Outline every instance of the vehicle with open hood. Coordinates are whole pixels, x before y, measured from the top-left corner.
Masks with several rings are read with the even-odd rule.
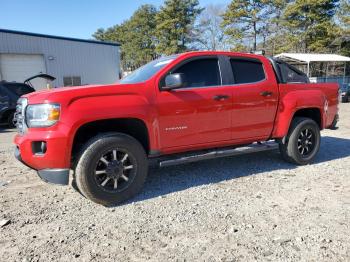
[[[14,82],[0,81],[0,123],[5,124],[11,127],[15,127],[14,119],[14,115],[16,110],[17,100],[22,96],[30,93],[35,92],[35,90],[30,81],[36,78],[43,78],[52,81],[56,79],[50,75],[44,74],[39,74],[25,80],[23,83]]]

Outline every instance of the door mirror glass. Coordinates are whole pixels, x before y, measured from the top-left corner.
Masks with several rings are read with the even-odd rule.
[[[165,81],[165,87],[161,88],[164,90],[170,90],[180,88],[184,86],[185,82],[185,75],[182,73],[177,73],[175,74],[171,74],[166,76]]]

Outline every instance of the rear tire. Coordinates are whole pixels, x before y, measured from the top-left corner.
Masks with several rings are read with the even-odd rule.
[[[105,206],[109,206],[118,204],[129,199],[138,193],[142,188],[147,176],[148,170],[148,163],[145,151],[140,143],[132,137],[121,133],[111,133],[98,136],[89,141],[84,148],[76,166],[75,173],[75,178],[78,189],[85,197],[97,203]]]
[[[287,161],[296,164],[301,165],[305,165],[311,163],[315,157],[319,150],[320,146],[320,138],[321,140],[319,125],[313,120],[308,118],[300,117],[295,117],[292,121],[292,123],[287,136],[284,143],[280,141],[279,147],[282,157]]]

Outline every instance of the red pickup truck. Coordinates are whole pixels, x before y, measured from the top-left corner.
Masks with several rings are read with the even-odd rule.
[[[128,199],[140,191],[147,176],[149,162],[152,158],[161,166],[165,166],[224,156],[267,150],[278,147],[284,159],[295,164],[308,164],[313,160],[320,147],[320,130],[334,126],[338,119],[339,88],[337,84],[311,84],[305,74],[292,66],[275,59],[253,54],[226,52],[192,52],[160,58],[145,65],[123,79],[118,84],[72,87],[37,92],[24,96],[19,100],[16,113],[18,133],[14,141],[16,145],[15,156],[23,163],[38,171],[38,175],[45,181],[58,184],[68,184],[70,169],[80,192],[89,199],[104,205],[113,205]]]

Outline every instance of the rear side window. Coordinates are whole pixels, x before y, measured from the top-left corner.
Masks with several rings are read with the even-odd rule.
[[[186,83],[185,83],[184,87],[200,87],[217,86],[221,85],[221,80],[218,62],[218,58],[210,58],[206,59],[200,59],[189,62],[182,66],[181,66],[171,73],[182,73],[185,75],[185,79]]]
[[[298,70],[293,68],[289,65],[284,63],[279,63],[280,71],[281,71],[282,79],[284,83],[308,83],[309,81],[307,76],[302,72],[298,71]]]
[[[235,84],[238,84],[253,83],[261,81],[265,79],[265,75],[262,63],[260,61],[256,60],[235,59],[231,59],[230,61],[232,69],[234,76]]]

